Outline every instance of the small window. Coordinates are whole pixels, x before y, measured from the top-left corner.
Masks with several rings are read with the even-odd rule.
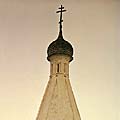
[[[51,75],[53,72],[53,64],[51,64]]]
[[[60,72],[60,64],[57,64],[57,73]]]

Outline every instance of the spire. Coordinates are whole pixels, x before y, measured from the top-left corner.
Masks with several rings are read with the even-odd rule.
[[[62,37],[63,39],[62,32],[62,24],[63,20],[62,17],[62,13],[66,11],[65,9],[64,11],[64,7],[61,5],[61,7],[57,8],[61,10],[59,10],[55,13],[60,13],[60,17],[59,26],[60,24],[59,29],[59,36],[57,37]]]
[[[69,63],[72,61],[73,57],[73,49],[71,44],[65,40],[63,39],[62,32],[62,21],[63,23],[62,17],[62,13],[66,11],[62,5],[61,4],[60,10],[56,12],[59,13],[60,13],[60,22],[59,20],[60,28],[59,35],[57,39],[50,44],[47,50],[48,56],[47,58],[50,63],[50,76],[48,84],[40,106],[38,114],[36,120],[81,120],[80,116],[75,100],[71,85],[69,79]]]

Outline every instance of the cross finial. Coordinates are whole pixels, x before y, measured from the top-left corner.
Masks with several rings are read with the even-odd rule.
[[[61,7],[57,9],[61,9],[55,13],[60,13],[60,22],[59,20],[60,28],[60,32],[62,35],[62,24],[63,20],[62,17],[62,13],[66,11],[65,9],[64,11],[64,8],[61,4]]]

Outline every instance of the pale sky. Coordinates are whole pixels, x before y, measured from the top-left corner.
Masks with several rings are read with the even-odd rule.
[[[77,104],[82,120],[120,120],[120,80],[119,82],[120,66],[119,62],[120,60],[120,0],[0,0],[0,120],[35,120],[47,83],[49,79],[49,63],[46,58],[47,56],[47,48],[50,43],[57,38],[58,32],[58,22],[59,16],[55,12],[62,3],[67,11],[64,15],[64,38],[70,42],[73,46],[74,50],[74,60],[70,64],[70,79]]]

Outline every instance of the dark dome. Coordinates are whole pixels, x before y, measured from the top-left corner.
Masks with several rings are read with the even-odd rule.
[[[73,48],[71,44],[65,40],[63,39],[62,35],[59,34],[59,35],[58,39],[52,42],[49,46],[47,50],[48,58],[49,61],[49,57],[53,55],[60,54],[66,55],[70,56],[71,60],[70,61],[72,60],[73,52]]]

